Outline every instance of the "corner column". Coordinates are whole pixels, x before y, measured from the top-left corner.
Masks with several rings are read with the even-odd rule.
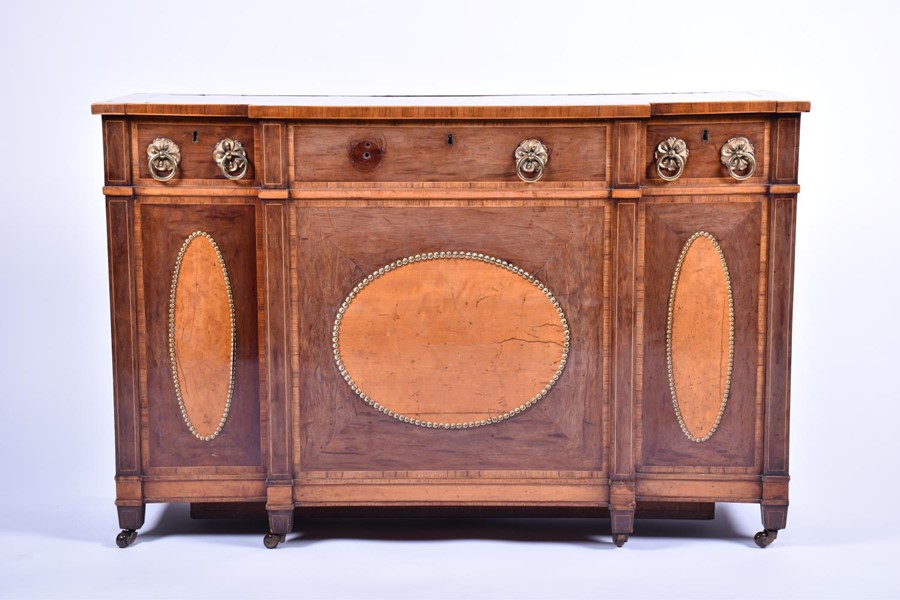
[[[293,528],[293,480],[291,464],[291,385],[289,324],[290,320],[288,211],[289,207],[285,165],[286,133],[284,124],[276,122],[262,122],[260,126],[262,164],[256,167],[261,174],[262,252],[265,333],[264,338],[264,351],[266,370],[266,428],[268,444],[267,453],[267,510],[270,530],[264,540],[266,547],[275,548]]]
[[[611,384],[610,507],[611,529],[614,543],[621,548],[633,531],[635,510],[634,402],[636,363],[636,328],[637,322],[636,277],[638,202],[641,195],[639,171],[642,123],[638,121],[624,121],[615,123],[614,138],[614,177],[612,195],[615,205],[613,225],[612,302],[612,367]]]

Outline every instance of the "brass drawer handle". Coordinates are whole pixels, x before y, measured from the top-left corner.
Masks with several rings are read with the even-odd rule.
[[[735,137],[728,140],[721,148],[720,159],[731,177],[738,181],[742,181],[749,178],[754,174],[756,167],[756,163],[753,144],[745,137]]]
[[[147,148],[149,172],[153,178],[159,181],[167,181],[173,178],[176,173],[178,165],[181,159],[181,154],[179,146],[169,138],[156,138]]]
[[[516,164],[516,173],[521,180],[528,183],[532,183],[538,181],[543,175],[546,164],[549,159],[549,155],[547,147],[538,139],[526,139],[520,143],[515,152]]]
[[[240,180],[246,175],[249,163],[245,149],[241,142],[235,139],[225,138],[218,142],[214,150],[213,155],[215,161],[225,177],[231,180]]]
[[[689,154],[686,142],[682,139],[674,137],[670,137],[658,144],[654,157],[656,161],[656,169],[660,178],[666,181],[675,181],[683,174]]]

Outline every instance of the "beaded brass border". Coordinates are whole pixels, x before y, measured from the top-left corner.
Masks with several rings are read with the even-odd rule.
[[[713,235],[705,231],[698,231],[687,240],[678,258],[670,292],[668,310],[666,333],[666,354],[669,386],[673,405],[678,422],[683,433],[693,442],[704,442],[711,438],[716,431],[725,412],[730,391],[734,357],[734,307],[731,282],[727,264],[720,245]],[[680,409],[675,387],[672,359],[672,330],[674,306],[681,269],[687,253],[694,242],[701,237],[705,237],[712,243],[718,254],[725,277],[729,308],[729,354],[725,388],[718,415],[714,424],[710,431],[702,438],[693,435],[686,427]]]
[[[422,427],[451,430],[480,427],[501,422],[519,414],[532,406],[547,395],[562,374],[568,359],[570,344],[570,332],[564,312],[559,303],[550,290],[534,276],[504,260],[478,253],[454,251],[419,254],[395,261],[368,276],[353,289],[343,302],[335,318],[332,336],[333,353],[337,368],[343,378],[358,397],[369,405],[381,412],[400,421]],[[500,416],[482,420],[457,423],[443,423],[414,419],[386,408],[370,397],[356,384],[347,370],[340,354],[340,327],[343,316],[355,297],[371,282],[389,272],[417,262],[448,259],[453,260],[474,260],[487,263],[520,276],[534,285],[546,296],[556,310],[564,332],[564,344],[561,358],[557,369],[550,381],[542,390],[528,401],[516,408]]]
[[[169,313],[169,351],[172,377],[181,414],[186,425],[194,436],[202,441],[211,441],[220,434],[228,418],[233,397],[235,372],[236,330],[235,311],[232,287],[223,256],[217,244],[209,233],[202,231],[194,231],[184,242],[178,254],[173,274],[170,294]],[[209,241],[217,256],[225,282],[229,307],[231,326],[231,344],[228,392],[224,411],[218,427],[211,435],[201,436],[194,427],[187,412],[183,398],[177,368],[177,360],[175,348],[175,330],[176,294],[180,270],[183,258],[190,244],[198,237],[203,237]]]

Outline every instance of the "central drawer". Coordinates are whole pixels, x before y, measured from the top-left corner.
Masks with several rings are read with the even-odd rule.
[[[294,155],[292,179],[295,183],[314,182],[518,182],[515,152],[520,143],[529,139],[538,139],[547,147],[548,159],[541,182],[588,182],[600,185],[608,180],[608,149],[609,125],[605,123],[555,124],[536,123],[488,124],[471,122],[421,125],[387,122],[383,123],[329,124],[297,124],[289,127]]]

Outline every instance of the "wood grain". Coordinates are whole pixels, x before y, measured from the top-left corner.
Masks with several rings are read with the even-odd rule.
[[[502,417],[537,397],[551,382],[563,358],[565,334],[561,319],[549,298],[528,280],[497,265],[458,258],[418,262],[396,268],[372,281],[355,296],[340,322],[339,354],[354,383],[374,401],[405,417],[444,424],[460,424]]]
[[[259,350],[257,323],[256,208],[252,203],[226,204],[210,201],[194,204],[186,198],[174,203],[155,203],[138,198],[140,237],[140,268],[143,291],[141,309],[144,313],[142,340],[145,354],[147,463],[145,469],[195,466],[218,467],[231,466],[252,467],[261,465],[260,431]],[[185,426],[179,409],[172,378],[168,344],[168,313],[173,269],[184,240],[196,230],[206,231],[216,240],[229,271],[234,293],[236,339],[234,391],[228,424],[214,440],[204,441],[195,438]]]
[[[176,122],[156,121],[136,123],[133,128],[132,139],[133,168],[137,183],[154,187],[164,186],[170,190],[184,186],[211,183],[240,188],[255,187],[257,154],[256,149],[256,125],[240,123],[197,121],[188,120]],[[175,176],[167,182],[157,182],[150,174],[148,162],[147,148],[156,138],[169,138],[179,146],[181,157]],[[218,142],[225,138],[236,139],[242,143],[246,151],[249,163],[246,175],[239,181],[228,180],[215,162],[213,152]]]
[[[660,120],[647,125],[645,134],[646,141],[643,159],[646,166],[642,186],[663,186],[667,188],[707,183],[736,184],[720,161],[721,148],[729,139],[740,136],[748,138],[754,146],[757,165],[755,174],[740,185],[766,182],[769,176],[768,140],[771,126],[769,121],[758,118],[719,117],[703,119],[682,119]],[[680,138],[686,142],[689,153],[683,175],[674,182],[666,182],[658,176],[654,154],[658,144],[670,137]]]
[[[761,248],[763,215],[766,203],[765,197],[720,196],[716,197],[683,197],[645,199],[643,273],[643,352],[641,406],[641,465],[652,466],[711,467],[716,466],[752,467],[756,464],[756,433],[758,374],[758,346],[760,269],[764,261]],[[733,288],[735,323],[734,366],[732,376],[732,390],[725,415],[715,435],[703,443],[693,442],[684,435],[677,421],[669,390],[665,335],[670,287],[678,257],[686,241],[695,233],[702,230],[709,232],[718,240],[727,259]]]
[[[712,241],[708,237],[701,236],[693,240],[676,275],[675,294],[672,310],[671,355],[674,389],[681,416],[688,431],[696,438],[703,438],[712,432],[723,404],[727,401],[726,394],[731,365],[730,352],[731,333],[730,312],[730,294],[722,261]]]
[[[609,127],[605,125],[548,126],[539,122],[531,124],[486,124],[472,125],[448,122],[423,126],[394,124],[376,125],[294,125],[292,135],[294,142],[294,182],[324,182],[360,181],[377,182],[402,181],[496,181],[519,182],[515,167],[515,150],[523,140],[538,138],[548,147],[549,157],[543,177],[536,187],[557,181],[605,181],[607,177],[606,155]],[[366,143],[371,145],[370,154],[379,158],[378,166],[362,168],[353,158],[355,150]]]
[[[197,435],[207,437],[216,433],[226,413],[230,398],[232,367],[232,333],[234,326],[226,265],[221,262],[211,241],[203,235],[193,238],[188,244],[181,259],[177,282],[174,289],[175,299],[174,326],[172,336],[177,381],[185,410]]]
[[[526,455],[529,468],[601,470],[604,461],[602,410],[603,398],[603,262],[605,231],[605,203],[600,202],[561,207],[370,206],[315,207],[297,205],[297,281],[299,348],[299,398],[295,471],[398,469],[519,469]],[[471,430],[443,431],[409,426],[376,411],[360,400],[343,380],[335,364],[330,340],[334,316],[344,299],[362,278],[391,262],[414,254],[457,249],[476,251],[508,261],[533,274],[553,291],[567,315],[572,335],[570,357],[562,376],[547,397],[525,412],[498,425]],[[363,223],[366,235],[359,235]]]

